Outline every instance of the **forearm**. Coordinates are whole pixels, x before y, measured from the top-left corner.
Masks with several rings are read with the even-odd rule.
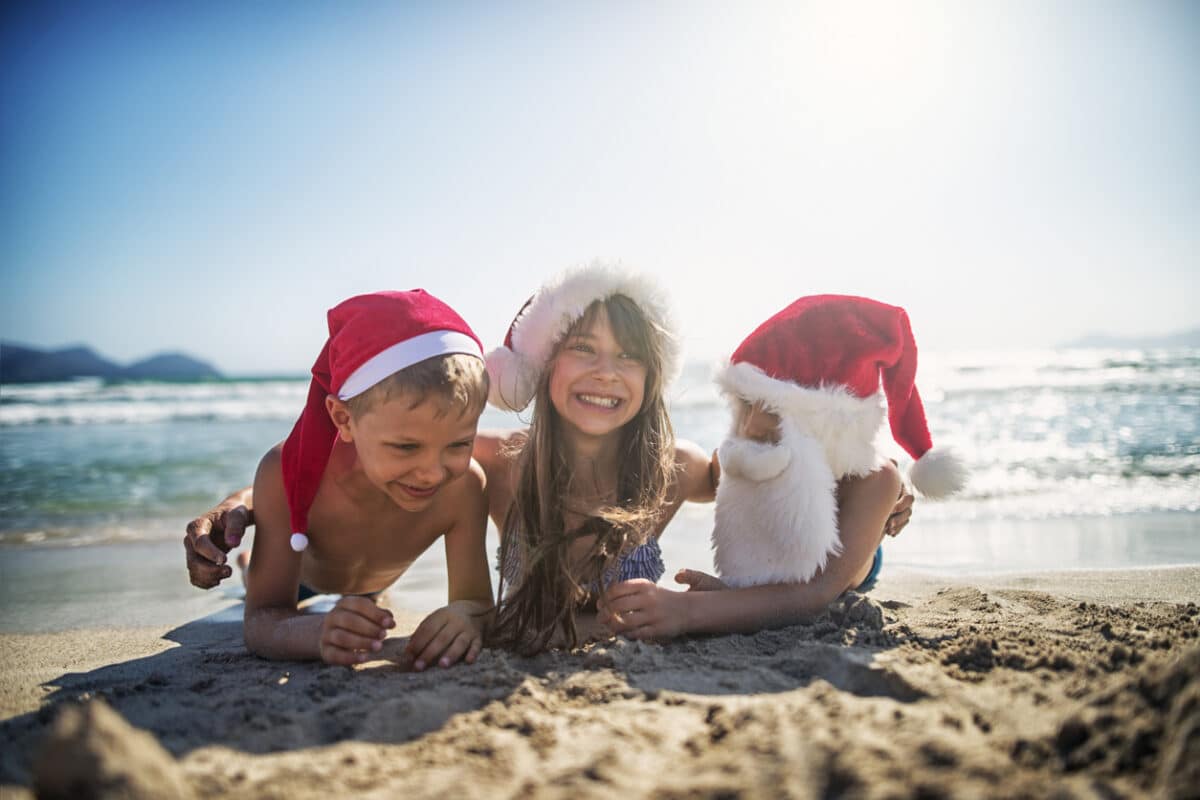
[[[324,614],[306,614],[293,609],[268,607],[254,610],[248,610],[244,618],[244,640],[248,650],[260,657],[275,660],[321,660],[321,632]]]
[[[839,594],[837,587],[819,579],[807,584],[775,584],[719,591],[693,591],[682,594],[686,607],[684,626],[686,633],[746,633],[798,623],[816,616]]]

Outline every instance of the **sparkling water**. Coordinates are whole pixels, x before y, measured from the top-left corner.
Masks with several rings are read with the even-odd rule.
[[[953,447],[971,468],[972,478],[964,494],[946,502],[918,501],[916,520],[945,536],[963,535],[1007,522],[1104,519],[1161,513],[1184,514],[1184,530],[1197,531],[1200,506],[1200,350],[1071,350],[923,353],[918,379],[935,447]],[[179,539],[185,522],[233,489],[249,484],[260,455],[287,435],[306,397],[307,379],[241,379],[194,383],[107,383],[97,380],[0,387],[0,548]],[[713,450],[729,428],[729,410],[711,382],[711,364],[691,363],[669,395],[676,434]],[[712,507],[685,508],[663,541],[668,556],[705,566]],[[480,423],[485,427],[518,427],[522,419],[488,409]],[[910,460],[883,431],[879,445],[905,468]]]

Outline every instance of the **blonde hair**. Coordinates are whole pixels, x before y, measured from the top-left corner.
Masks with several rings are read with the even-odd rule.
[[[444,416],[454,409],[461,415],[480,415],[487,401],[489,382],[484,363],[480,358],[464,354],[449,354],[431,357],[396,372],[345,402],[352,416],[357,418],[396,396],[404,396],[410,400],[410,411],[432,397],[438,404],[437,417]]]
[[[544,650],[559,632],[571,648],[578,643],[575,615],[577,606],[592,598],[597,588],[604,586],[624,552],[645,542],[653,534],[663,514],[674,467],[674,436],[664,402],[663,345],[669,333],[655,325],[631,299],[618,294],[592,304],[555,346],[555,355],[571,334],[589,329],[603,307],[619,344],[646,364],[644,399],[636,416],[622,427],[618,461],[616,502],[595,512],[578,530],[566,532],[566,514],[590,512],[567,505],[575,482],[586,477],[574,475],[567,456],[560,418],[550,399],[550,367],[540,376],[529,434],[518,455],[518,472],[513,501],[503,521],[498,611],[490,643],[528,654]],[[581,566],[570,564],[569,547],[576,539],[592,534],[596,538]],[[505,598],[505,574],[521,575]]]

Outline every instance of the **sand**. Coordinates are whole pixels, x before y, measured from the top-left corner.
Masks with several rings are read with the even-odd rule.
[[[930,576],[890,575],[869,597],[850,595],[813,623],[750,635],[691,638],[662,645],[611,640],[527,660],[487,650],[476,665],[417,674],[401,671],[394,662],[405,639],[390,638],[381,659],[355,669],[262,661],[245,653],[238,622],[196,621],[177,627],[0,635],[0,796],[41,796],[422,797],[1198,797],[1200,786],[1200,567],[1167,569],[1027,575],[961,583]]]

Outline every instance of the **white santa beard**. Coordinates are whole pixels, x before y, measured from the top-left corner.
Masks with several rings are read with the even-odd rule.
[[[728,452],[745,455],[752,449],[745,447],[745,441],[730,437],[721,447],[722,473],[716,496],[715,525],[713,535],[714,564],[722,580],[735,587],[774,583],[806,582],[825,566],[829,557],[841,553],[837,524],[836,481],[824,458],[824,449],[814,439],[799,432],[785,420],[782,441],[764,455],[782,449],[788,454],[787,468],[765,480],[747,479],[744,463],[731,472],[725,470],[724,454]]]

